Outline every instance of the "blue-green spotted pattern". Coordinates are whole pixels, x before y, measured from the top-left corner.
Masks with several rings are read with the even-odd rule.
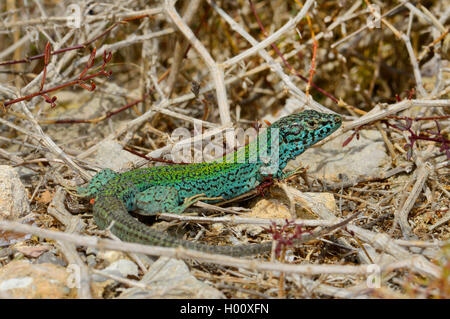
[[[224,199],[230,199],[243,194],[257,187],[266,177],[281,178],[285,176],[282,171],[290,160],[304,152],[307,148],[331,134],[341,125],[342,120],[340,116],[308,110],[300,113],[287,116],[273,123],[268,129],[261,132],[256,139],[243,148],[216,161],[196,164],[162,166],[132,170],[120,174],[108,169],[100,171],[90,182],[86,188],[79,188],[79,194],[96,198],[93,209],[95,221],[100,228],[106,228],[114,221],[111,231],[122,240],[171,247],[181,246],[207,252],[238,256],[250,255],[270,251],[271,243],[234,246],[214,246],[181,240],[153,230],[132,217],[127,212],[139,208],[141,213],[149,215],[163,212],[180,213],[198,200],[213,202],[218,201],[206,199],[220,197]],[[269,154],[266,158],[261,159],[257,154]],[[276,158],[270,154],[277,154]],[[278,147],[278,153],[274,152]]]

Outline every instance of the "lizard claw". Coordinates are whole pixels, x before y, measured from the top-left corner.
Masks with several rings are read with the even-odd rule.
[[[197,194],[191,197],[189,197],[185,198],[184,203],[185,205],[190,204],[192,204],[202,199],[199,198],[202,198],[206,196],[206,194],[204,193],[200,193],[202,194]]]
[[[188,207],[199,201],[210,200],[221,200],[224,198],[222,197],[207,197],[205,193],[200,193],[202,194],[198,194],[191,197],[185,198],[183,206],[186,207]]]
[[[299,175],[303,174],[306,170],[306,168],[300,166],[300,167],[295,168],[293,171],[289,172],[288,172],[284,174],[283,175],[282,179],[287,179],[293,177],[297,175]]]

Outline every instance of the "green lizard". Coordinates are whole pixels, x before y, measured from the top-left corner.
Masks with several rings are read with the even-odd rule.
[[[246,256],[271,251],[272,242],[232,246],[217,246],[179,239],[150,228],[127,213],[138,208],[140,214],[149,215],[165,212],[179,214],[196,202],[201,200],[212,203],[222,199],[226,200],[236,197],[256,188],[268,178],[282,179],[288,177],[292,172],[286,174],[282,172],[289,161],[304,152],[307,148],[331,134],[342,124],[342,118],[338,115],[329,114],[308,110],[281,118],[259,134],[256,139],[237,151],[212,162],[152,167],[133,170],[119,174],[109,169],[105,169],[96,174],[87,186],[78,188],[79,195],[94,198],[93,213],[96,224],[103,230],[109,226],[112,233],[125,241],[168,247],[183,247],[206,252],[237,256]]]

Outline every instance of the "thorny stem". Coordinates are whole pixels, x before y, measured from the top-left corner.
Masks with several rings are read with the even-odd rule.
[[[280,252],[287,247],[292,247],[295,243],[295,239],[300,239],[306,233],[312,234],[312,232],[303,230],[302,225],[295,225],[295,231],[292,235],[287,234],[288,229],[294,225],[294,221],[291,221],[286,219],[286,223],[284,225],[280,226],[274,223],[268,228],[265,228],[266,231],[272,234],[273,240],[277,242],[276,246],[275,251],[276,256],[280,256]]]
[[[77,80],[71,81],[52,88],[46,90],[42,90],[42,89],[37,92],[30,94],[26,96],[11,100],[3,103],[3,107],[5,108],[11,105],[25,100],[29,100],[37,96],[43,96],[48,103],[54,104],[56,97],[54,97],[51,99],[45,94],[56,91],[66,87],[78,85],[92,92],[96,88],[95,83],[91,81],[89,88],[84,82],[96,77],[101,76],[110,77],[113,71],[106,71],[105,68],[106,64],[111,60],[112,56],[111,52],[104,51],[103,58],[103,62],[101,66],[101,70],[93,74],[86,76],[85,75],[87,72],[93,65],[95,57],[96,49],[94,48],[89,59],[85,68],[82,72]],[[44,74],[45,76],[46,65],[44,67]],[[41,88],[43,87],[43,83],[41,83]],[[46,52],[49,52],[46,47]],[[45,80],[45,77],[42,79]]]
[[[308,96],[309,92],[312,82],[315,71],[315,66],[318,43],[317,42],[311,20],[309,14],[306,14],[305,17],[307,21],[311,33],[311,37],[313,41],[313,52],[311,61],[310,72],[309,78],[305,94]],[[295,0],[298,5],[302,8],[304,6],[297,0]]]
[[[449,116],[435,117],[412,118],[408,117],[400,117],[392,116],[388,118],[393,118],[399,120],[404,120],[406,125],[399,125],[391,124],[385,120],[386,125],[392,127],[401,131],[407,131],[410,135],[408,138],[410,142],[404,145],[404,149],[408,151],[407,155],[408,161],[412,155],[413,146],[417,140],[423,140],[441,143],[440,151],[446,153],[447,159],[450,159],[450,141],[443,136],[439,124],[438,119],[442,119],[449,118]],[[418,136],[412,129],[412,122],[421,120],[434,120],[437,128],[437,132],[425,131],[427,133],[437,137],[432,137],[419,134]]]
[[[123,19],[123,20],[116,22],[99,35],[81,44],[65,48],[50,52],[50,55],[55,55],[70,51],[82,49],[87,47],[94,42],[102,37],[106,35],[119,25],[128,23],[130,21],[143,18],[149,15],[141,15],[137,16]],[[44,53],[30,57],[27,57],[23,59],[19,60],[12,60],[8,61],[0,62],[0,66],[6,65],[10,65],[24,63],[29,63],[34,60],[38,60],[43,58],[47,55]]]
[[[117,114],[138,104],[142,102],[147,98],[149,94],[147,92],[143,97],[113,111],[109,111],[105,114],[97,118],[91,119],[70,119],[52,120],[48,120],[40,121],[41,123],[48,124],[60,124],[81,123],[97,123],[101,121],[105,120]]]

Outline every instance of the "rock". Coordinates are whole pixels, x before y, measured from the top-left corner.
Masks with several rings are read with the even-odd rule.
[[[124,150],[122,146],[118,143],[110,140],[106,140],[101,143],[95,155],[95,159],[99,166],[105,168],[109,168],[115,171],[121,171],[128,170],[132,168],[132,163],[142,159],[141,158],[131,153]]]
[[[359,140],[355,137],[347,146],[343,147],[342,144],[353,132],[348,132],[323,145],[318,148],[310,148],[295,160],[288,163],[287,172],[299,166],[308,166],[308,176],[316,178],[320,180],[325,184],[343,182],[347,185],[357,182],[358,178],[370,176],[380,176],[380,170],[384,171],[389,168],[391,164],[390,158],[386,152],[385,146],[380,133],[375,130],[366,130],[359,132],[360,136]]]
[[[109,264],[111,264],[119,260],[128,258],[127,257],[127,254],[123,252],[119,251],[107,250],[99,250],[101,251],[96,251],[96,254],[99,259],[103,259],[104,260]]]
[[[267,121],[271,123],[272,123],[281,118],[282,117],[292,114],[299,111],[299,100],[295,98],[289,97],[286,101],[284,106],[274,114],[269,114],[263,117],[262,121]]]
[[[36,175],[37,173],[34,171],[26,167],[20,166],[16,167],[14,169],[18,174],[21,179],[28,179],[31,177]]]
[[[198,280],[190,274],[188,267],[183,261],[164,257],[161,257],[151,266],[149,270],[140,281],[150,287],[150,289],[144,290],[140,288],[131,288],[124,291],[119,298],[182,298],[186,299],[199,298],[224,298],[225,296],[219,291],[205,283]]]
[[[313,198],[314,202],[319,203],[320,203],[326,207],[329,211],[336,211],[336,201],[334,195],[331,193],[322,192],[318,193],[310,192],[303,193]],[[316,216],[311,214],[309,211],[305,210],[299,214],[300,219],[301,218],[305,218],[307,219],[316,218]]]
[[[270,201],[266,199],[260,199],[248,214],[242,215],[243,216],[251,218],[258,218],[279,219],[291,219],[292,217],[287,206],[278,202],[274,201]]]
[[[47,264],[47,263],[65,267],[67,266],[67,262],[62,259],[54,254],[52,251],[49,251],[44,253],[36,259],[35,264]]]
[[[274,200],[260,199],[248,214],[243,214],[239,217],[256,218],[279,219],[289,220],[293,219],[290,213],[289,209],[286,205]],[[312,197],[314,201],[322,203],[327,208],[331,211],[334,211],[336,207],[336,203],[333,194],[329,193],[317,193],[307,192],[306,194]],[[251,236],[255,236],[261,233],[264,229],[269,227],[268,225],[264,226],[245,224],[240,224],[232,227],[236,233],[246,233]],[[310,212],[301,208],[301,206],[297,205],[296,213],[298,218],[307,219],[313,219],[317,217],[311,214]],[[219,232],[223,230],[224,226],[222,223],[216,223],[211,226],[215,231]]]
[[[124,278],[128,278],[126,277],[131,276],[137,277],[138,275],[138,269],[137,265],[129,260],[125,259],[121,259],[121,260],[116,261],[109,265],[107,268],[103,269],[103,272],[116,276]],[[94,274],[92,278],[95,281],[101,282],[110,279],[108,278],[100,275]]]
[[[4,219],[15,220],[27,214],[30,210],[27,192],[16,171],[12,167],[5,165],[0,165],[0,220]]]
[[[33,264],[23,261],[13,261],[0,269],[0,295],[9,298],[23,298],[27,299],[36,298],[73,298],[77,296],[77,292],[75,288],[70,288],[68,284],[70,274],[65,268],[51,264]]]
[[[254,218],[279,219],[287,219],[291,221],[292,217],[287,206],[283,204],[276,201],[266,200],[268,199],[259,200],[249,213],[240,215],[241,217]],[[233,230],[238,233],[246,233],[251,236],[255,236],[262,232],[264,229],[269,227],[269,225],[263,226],[248,224],[237,224],[239,225],[232,226]],[[211,226],[219,231],[225,226],[222,224],[215,224]]]

